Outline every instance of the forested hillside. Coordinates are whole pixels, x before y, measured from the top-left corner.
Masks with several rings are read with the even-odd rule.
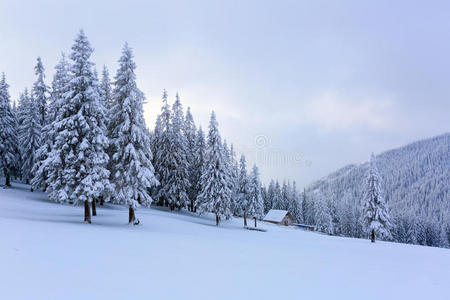
[[[450,198],[448,187],[450,180],[450,134],[447,133],[436,137],[416,142],[400,148],[384,152],[376,156],[376,162],[381,178],[381,184],[384,197],[390,209],[392,227],[391,231],[393,241],[436,246],[448,247],[449,234]],[[333,221],[333,233],[351,236],[359,236],[364,235],[361,222],[361,210],[365,184],[364,183],[369,164],[364,163],[359,165],[349,165],[310,185],[305,191],[306,203],[318,202],[320,198],[325,198]],[[317,223],[311,210],[305,212],[310,222]]]

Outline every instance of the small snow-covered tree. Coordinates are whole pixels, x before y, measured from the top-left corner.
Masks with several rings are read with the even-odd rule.
[[[118,203],[129,207],[129,223],[135,223],[135,209],[140,205],[150,206],[152,199],[147,190],[159,183],[154,175],[154,169],[151,162],[152,156],[150,145],[150,141],[143,116],[143,112],[144,94],[138,89],[135,81],[136,77],[134,71],[136,66],[133,60],[133,56],[131,48],[125,43],[119,63],[119,68],[115,78],[114,89],[112,97],[114,105],[111,110],[111,121],[109,127],[109,134],[111,147],[113,148],[111,160],[111,180],[113,184],[115,193],[114,199]]]
[[[41,129],[40,116],[37,103],[35,98],[28,95],[26,90],[21,97],[22,98],[23,96],[22,105],[24,105],[22,118],[20,127],[19,128],[19,147],[21,152],[22,162],[22,175],[27,184],[34,176],[32,171],[37,157],[37,152],[41,143]],[[32,186],[30,191],[33,191]]]
[[[36,104],[39,116],[39,120],[41,127],[45,127],[47,116],[47,103],[48,93],[49,87],[44,83],[45,75],[45,70],[40,57],[37,58],[37,63],[35,67],[35,73],[37,78],[33,86],[32,92],[32,96]]]
[[[103,194],[105,190],[109,185],[109,173],[106,167],[108,157],[105,151],[108,145],[106,134],[104,107],[99,95],[92,68],[93,64],[89,59],[93,50],[84,32],[80,31],[75,40],[70,57],[73,62],[70,69],[71,79],[67,86],[67,91],[64,95],[64,99],[59,109],[54,123],[55,133],[55,142],[47,159],[49,163],[49,198],[55,201],[62,202],[84,203],[85,213],[85,222],[91,223],[90,204]]]
[[[381,180],[376,165],[375,157],[372,153],[369,169],[367,173],[366,180],[364,198],[364,210],[363,214],[365,223],[366,231],[370,234],[372,242],[375,242],[375,238],[379,237],[383,239],[389,239],[391,236],[390,230],[391,224],[388,209],[383,197],[381,187]]]
[[[248,212],[254,219],[254,224],[257,228],[257,219],[261,219],[263,217],[264,213],[263,201],[261,191],[261,183],[259,177],[259,173],[258,169],[255,164],[250,177],[249,184],[249,201]]]
[[[64,95],[69,87],[69,82],[71,78],[69,74],[69,70],[70,66],[65,57],[64,53],[55,68],[55,73],[53,77],[51,94],[50,94],[47,112],[47,124],[42,128],[41,145],[36,154],[36,160],[32,171],[34,176],[31,182],[33,188],[44,188],[45,191],[48,184],[48,172],[50,161],[47,161],[47,159],[55,141],[56,132],[55,123],[59,110],[64,100]]]
[[[5,178],[5,186],[7,187],[11,186],[11,176],[17,167],[18,142],[17,137],[17,121],[11,108],[9,92],[8,90],[9,86],[6,82],[6,78],[3,72],[0,79],[0,170],[3,174]]]
[[[104,66],[102,72],[102,78],[99,86],[99,90],[100,96],[104,102],[108,110],[112,108],[114,106],[112,94],[112,90],[111,83],[109,75],[109,72],[106,66]]]
[[[238,215],[242,215],[244,219],[244,226],[247,226],[247,215],[249,211],[250,207],[250,181],[247,173],[246,160],[245,156],[241,155],[239,168],[238,185],[237,199]]]
[[[218,124],[214,112],[212,112],[210,120],[208,137],[207,150],[204,169],[201,179],[201,186],[202,188],[196,202],[197,207],[200,213],[209,212],[216,214],[216,225],[218,226],[220,222],[223,218],[228,219],[232,216],[231,205],[231,198],[232,192],[229,187],[229,174],[227,170],[226,157],[225,158],[221,139],[218,128]]]
[[[333,234],[333,224],[329,204],[325,196],[321,193],[317,191],[315,194],[315,212],[316,230],[329,234]]]

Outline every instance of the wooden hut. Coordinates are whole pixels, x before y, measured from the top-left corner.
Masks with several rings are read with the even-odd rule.
[[[267,214],[263,220],[263,221],[275,224],[287,226],[291,225],[294,223],[294,219],[292,216],[288,211],[284,210],[279,210],[271,209]]]

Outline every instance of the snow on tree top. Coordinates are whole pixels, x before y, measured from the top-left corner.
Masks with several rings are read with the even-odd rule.
[[[287,210],[279,210],[271,209],[267,214],[263,220],[265,221],[280,222],[281,222],[288,212]]]

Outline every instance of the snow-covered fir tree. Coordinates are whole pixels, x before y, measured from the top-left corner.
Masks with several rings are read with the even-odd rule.
[[[244,226],[247,226],[247,217],[250,206],[250,182],[247,171],[246,163],[246,159],[244,155],[241,155],[239,167],[238,185],[237,200],[236,207],[238,207],[237,214],[243,216],[244,222]]]
[[[5,178],[5,186],[11,186],[11,177],[17,167],[18,142],[17,135],[17,121],[11,107],[9,91],[8,90],[9,86],[6,81],[6,77],[3,72],[0,79],[0,170]]]
[[[364,219],[367,233],[371,236],[371,242],[375,242],[376,237],[383,239],[389,239],[391,236],[390,230],[391,226],[390,218],[387,205],[384,200],[381,188],[380,177],[376,165],[375,156],[372,154],[370,162],[370,166],[366,176],[365,192],[364,197]]]
[[[90,204],[103,194],[109,183],[109,173],[106,167],[108,157],[105,151],[108,146],[108,141],[106,134],[104,108],[97,89],[93,72],[93,63],[89,60],[93,50],[84,32],[80,31],[72,47],[73,51],[70,56],[72,63],[70,70],[71,79],[68,86],[54,123],[55,129],[55,142],[47,160],[51,162],[49,166],[49,196],[53,201],[64,202],[84,203],[85,211],[85,221],[91,223]]]
[[[249,199],[248,212],[254,219],[254,226],[257,227],[257,219],[262,219],[264,215],[264,206],[261,191],[261,183],[259,177],[259,173],[258,169],[256,165],[254,165],[252,171],[249,182]]]
[[[168,95],[166,90],[163,91],[162,100],[163,104],[161,108],[161,113],[158,118],[160,120],[157,130],[155,127],[155,135],[157,134],[155,141],[155,145],[156,153],[154,153],[155,170],[157,171],[157,177],[160,183],[159,187],[155,190],[155,194],[158,201],[159,205],[168,205],[168,198],[167,198],[170,188],[169,184],[171,168],[170,161],[171,163],[171,152],[172,136],[171,111],[168,102]]]
[[[204,170],[201,179],[201,186],[202,188],[196,202],[196,205],[200,213],[209,212],[216,214],[216,225],[219,225],[221,220],[230,218],[232,214],[231,200],[232,192],[229,188],[229,178],[226,161],[224,154],[221,138],[219,133],[217,120],[214,112],[212,112],[210,120],[208,136],[207,149]]]
[[[144,94],[137,88],[136,81],[136,77],[134,71],[136,66],[133,60],[133,56],[131,48],[125,43],[119,63],[119,68],[115,77],[114,89],[112,97],[114,105],[111,110],[111,121],[109,127],[110,144],[114,150],[111,159],[111,181],[114,187],[114,200],[115,202],[129,207],[129,223],[135,223],[135,209],[140,205],[150,206],[152,199],[148,192],[150,188],[158,184],[158,182],[154,175],[154,169],[151,162],[152,156],[150,145],[150,140],[146,128],[143,113]]]
[[[41,142],[41,128],[39,108],[35,98],[28,95],[26,90],[21,97],[21,103],[24,107],[22,113],[19,130],[19,148],[21,152],[22,174],[22,179],[28,184],[33,177],[34,176],[32,171],[37,157],[37,150],[39,149]],[[30,191],[34,191],[32,187]]]
[[[63,53],[59,62],[55,67],[55,73],[53,77],[47,112],[47,121],[48,121],[42,129],[41,141],[42,141],[40,148],[36,152],[36,162],[32,171],[34,176],[31,182],[33,188],[43,188],[45,191],[48,184],[47,180],[48,176],[48,169],[51,162],[47,160],[48,156],[52,149],[55,139],[56,132],[55,123],[59,110],[64,100],[64,93],[68,90],[70,78],[69,71],[70,66],[66,58],[64,53]]]
[[[35,67],[35,73],[37,78],[33,86],[32,92],[32,96],[36,104],[39,116],[39,120],[41,127],[44,127],[46,123],[47,113],[47,105],[48,93],[49,87],[44,83],[45,75],[45,70],[40,57],[37,58],[37,63]]]
[[[164,194],[171,210],[184,207],[188,204],[189,198],[187,193],[190,186],[188,170],[189,166],[187,158],[187,141],[185,135],[183,134],[184,114],[179,96],[177,93],[176,99],[172,107],[171,119],[169,124],[170,128],[168,132],[170,135],[168,140],[170,147],[169,153],[166,154],[167,176],[165,179],[165,186],[160,189]]]
[[[200,125],[196,135],[195,148],[195,153],[194,164],[191,166],[193,171],[193,179],[191,183],[195,188],[195,194],[197,195],[194,200],[194,204],[193,211],[196,212],[196,208],[195,201],[202,188],[201,183],[201,177],[203,173],[205,163],[206,153],[206,143],[204,133]]]
[[[237,216],[239,209],[238,197],[239,179],[239,164],[236,158],[236,155],[233,144],[231,144],[229,150],[229,164],[231,180],[230,185],[231,183],[232,195],[232,206],[233,214]]]
[[[106,105],[106,106],[108,110],[112,108],[114,106],[112,94],[112,90],[109,72],[106,66],[104,66],[102,72],[102,76],[101,81],[99,87],[99,92],[102,99]]]
[[[196,145],[196,131],[197,131],[194,120],[189,107],[188,106],[186,113],[183,131],[187,143],[186,152],[186,156],[188,164],[188,169],[189,179],[190,185],[188,189],[189,204],[188,207],[190,211],[194,211],[194,202],[198,194],[198,191],[196,187],[196,182],[194,166],[195,165]]]
[[[314,196],[315,198],[315,218],[316,230],[322,232],[329,234],[333,234],[333,225],[332,218],[329,205],[326,198],[323,194],[318,191],[317,190]]]
[[[266,196],[264,200],[265,214],[267,214],[269,210],[273,208],[274,207],[273,202],[275,198],[275,181],[272,179],[269,184],[268,189],[267,187],[267,192]]]

